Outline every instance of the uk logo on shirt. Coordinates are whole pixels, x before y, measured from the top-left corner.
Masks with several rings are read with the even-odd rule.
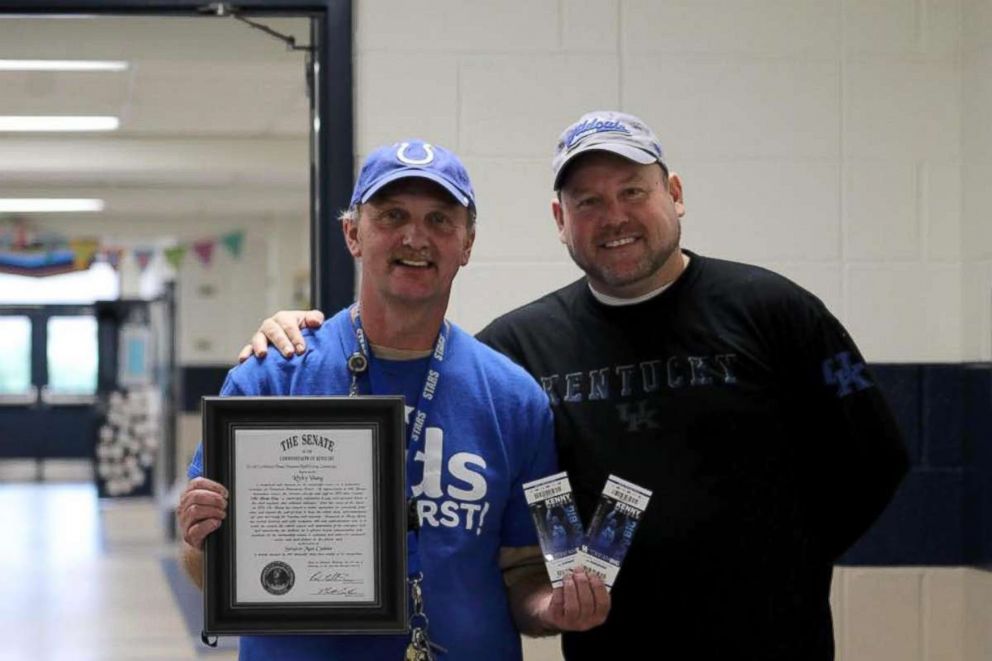
[[[874,385],[865,372],[866,366],[864,362],[852,362],[851,352],[845,351],[823,361],[822,367],[825,384],[837,387],[837,398],[843,398],[855,392],[870,388]]]

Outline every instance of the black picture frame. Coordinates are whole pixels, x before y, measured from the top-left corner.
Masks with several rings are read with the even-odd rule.
[[[225,486],[230,492],[226,522],[206,539],[204,550],[204,636],[251,634],[396,633],[406,631],[408,623],[407,562],[407,517],[405,479],[404,399],[398,396],[370,396],[366,397],[204,397],[202,401],[204,476]],[[235,523],[238,507],[249,507],[246,503],[239,504],[235,495],[235,437],[239,430],[311,430],[319,435],[355,429],[371,431],[374,499],[373,566],[375,600],[357,604],[330,598],[321,602],[238,603],[235,598],[237,533]]]

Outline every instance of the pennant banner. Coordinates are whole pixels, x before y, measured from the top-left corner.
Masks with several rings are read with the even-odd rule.
[[[244,237],[244,231],[237,231],[225,235],[221,237],[220,241],[230,252],[235,258],[239,257],[241,253]]]
[[[88,269],[97,257],[109,264],[115,271],[119,271],[126,256],[132,253],[141,273],[147,269],[157,252],[161,251],[169,264],[177,271],[181,268],[187,252],[192,249],[199,262],[206,266],[211,266],[217,244],[221,243],[234,258],[239,259],[242,253],[245,239],[245,231],[239,230],[225,233],[219,236],[188,243],[181,243],[169,248],[146,247],[123,248],[118,245],[103,246],[97,238],[68,238],[57,233],[36,231],[27,223],[16,217],[10,222],[0,217],[0,271],[40,276]]]
[[[174,269],[178,271],[185,257],[187,250],[187,246],[183,245],[179,245],[165,249],[163,253],[167,261]]]
[[[72,239],[69,243],[74,256],[74,267],[78,270],[85,270],[89,268],[99,247],[99,242],[95,239]]]
[[[123,254],[123,248],[110,248],[104,250],[104,255],[108,263],[115,271],[119,270],[121,261]]]
[[[141,248],[143,249],[136,249],[134,253],[140,272],[143,272],[148,266],[153,255],[153,250]]]
[[[194,252],[204,266],[209,266],[211,262],[212,257],[215,244],[215,241],[211,240],[206,240],[193,243],[193,248]]]

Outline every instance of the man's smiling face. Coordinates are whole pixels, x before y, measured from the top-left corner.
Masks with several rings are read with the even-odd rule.
[[[408,177],[387,185],[358,209],[358,219],[345,222],[345,236],[352,255],[362,260],[363,287],[369,287],[383,303],[414,304],[447,304],[452,281],[459,268],[468,263],[474,238],[474,227],[471,223],[468,209],[457,202],[439,185],[423,178]]]
[[[561,240],[567,247],[575,263],[585,271],[593,287],[603,294],[629,298],[647,293],[674,279],[681,270],[680,219],[684,212],[681,183],[677,175],[669,176],[658,164],[642,165],[612,153],[593,150],[575,159],[563,177],[559,200],[553,201],[553,211]]]

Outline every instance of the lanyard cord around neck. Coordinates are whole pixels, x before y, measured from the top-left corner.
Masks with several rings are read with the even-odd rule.
[[[438,334],[427,368],[425,379],[410,422],[407,426],[406,462],[407,470],[407,493],[412,507],[415,502],[413,488],[416,464],[414,460],[418,451],[423,451],[423,436],[427,426],[427,419],[442,377],[442,368],[451,327],[445,319]],[[355,350],[348,360],[348,366],[351,377],[350,395],[355,396],[359,394],[375,394],[375,386],[372,382],[370,366],[373,358],[365,332],[362,325],[359,306],[354,305],[349,312],[355,339]],[[408,544],[410,549],[408,573],[412,576],[421,572],[419,553],[417,549],[418,537],[415,530],[408,532]],[[423,465],[420,471],[422,479]]]
[[[412,424],[407,425],[406,463],[407,469],[407,490],[409,505],[409,527],[407,535],[408,561],[408,581],[413,609],[408,624],[410,629],[411,641],[407,649],[407,659],[412,652],[416,659],[434,659],[433,650],[447,651],[431,642],[427,634],[429,620],[424,610],[422,585],[423,577],[419,552],[419,542],[417,513],[413,509],[416,505],[416,499],[412,488],[416,454],[421,447],[428,416],[441,379],[443,361],[451,327],[448,321],[444,319],[427,366],[425,380],[414,411]],[[351,377],[350,396],[356,396],[363,390],[370,395],[376,393],[370,371],[372,355],[361,321],[359,305],[355,305],[349,312],[355,337],[355,350],[347,362]],[[363,382],[365,388],[359,388],[359,379]]]

